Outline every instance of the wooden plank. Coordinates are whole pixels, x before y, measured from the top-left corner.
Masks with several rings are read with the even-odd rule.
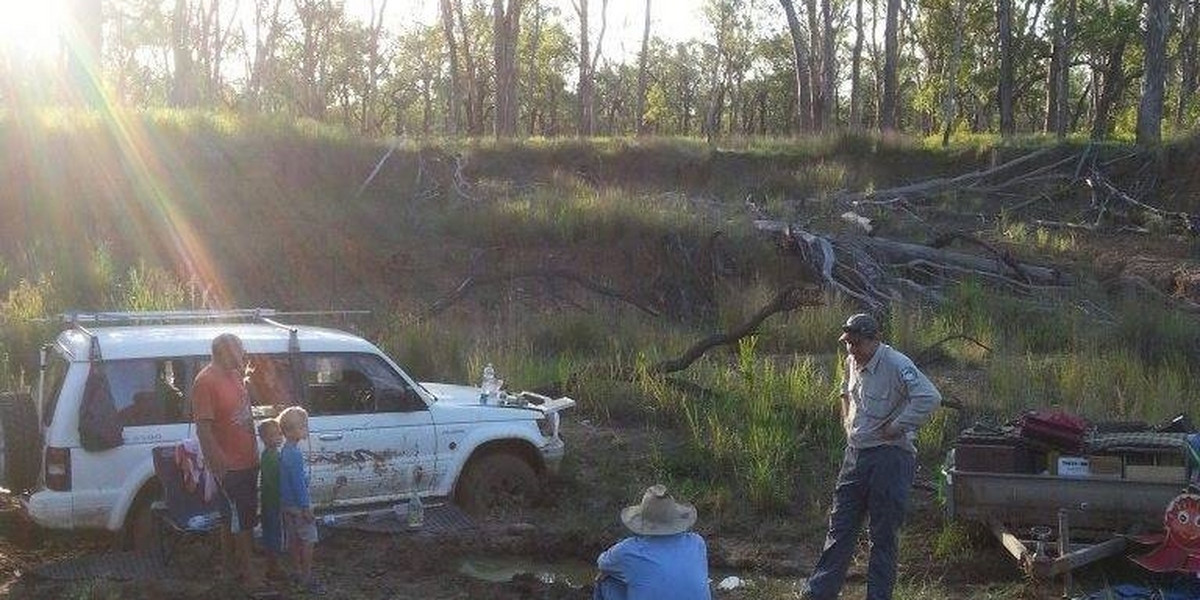
[[[1047,573],[1051,576],[1056,576],[1093,562],[1119,554],[1124,551],[1127,541],[1124,537],[1118,536],[1109,540],[1089,546],[1083,549],[1069,553],[1054,560]]]
[[[999,539],[1006,550],[1024,566],[1031,561],[1031,554],[1025,544],[1013,534],[1002,524],[998,522],[991,522],[989,525],[994,535]]]

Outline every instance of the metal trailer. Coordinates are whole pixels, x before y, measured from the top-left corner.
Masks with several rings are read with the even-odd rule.
[[[1058,475],[962,471],[955,468],[952,449],[943,472],[945,479],[945,508],[947,519],[985,524],[1030,576],[1048,579],[1063,575],[1066,589],[1071,587],[1070,573],[1073,569],[1124,552],[1128,534],[1161,530],[1164,511],[1173,498],[1186,488],[1188,480],[1161,482],[1095,477],[1063,477]]]

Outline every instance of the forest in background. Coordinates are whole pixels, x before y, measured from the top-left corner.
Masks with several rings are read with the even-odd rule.
[[[654,0],[636,0],[644,19],[640,47],[628,57],[615,57],[609,0],[573,0],[568,4],[538,0],[427,0],[431,4],[389,0],[67,0],[64,52],[33,60],[0,45],[0,106],[14,111],[65,103],[100,109],[179,107],[308,118],[371,137],[488,136],[498,137],[663,135],[720,138],[863,130],[943,137],[975,134],[1076,136],[1157,144],[1164,134],[1191,132],[1200,109],[1200,2],[1194,0],[710,0],[670,3],[672,11],[699,10],[707,27],[698,38],[674,42],[660,30],[673,24],[651,20]],[[423,23],[418,15],[425,9],[434,17]]]

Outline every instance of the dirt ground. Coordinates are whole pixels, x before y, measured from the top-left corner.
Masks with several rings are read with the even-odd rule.
[[[507,583],[492,583],[461,574],[462,561],[480,557],[502,557],[537,565],[592,564],[600,551],[624,535],[616,515],[654,476],[645,456],[674,442],[672,433],[648,427],[615,427],[594,425],[585,420],[568,424],[565,431],[570,450],[562,475],[551,482],[551,499],[543,505],[504,523],[480,523],[477,530],[439,537],[382,534],[334,529],[317,547],[317,574],[327,584],[328,598],[422,598],[441,599],[496,598],[590,599],[590,581],[546,583],[533,574],[517,576]],[[211,545],[202,540],[182,545],[171,567],[136,579],[53,580],[33,573],[37,567],[73,557],[105,555],[119,551],[111,536],[32,530],[22,525],[16,504],[7,498],[0,505],[0,597],[28,599],[246,598],[245,592],[220,577]],[[793,598],[823,540],[823,524],[804,512],[771,520],[706,519],[703,510],[696,528],[707,539],[714,585],[729,574],[751,581],[751,587],[714,593],[717,598]],[[913,511],[903,537],[901,585],[935,585],[937,590],[919,593],[922,598],[979,597],[978,590],[1007,589],[1004,598],[1031,597],[1012,561],[990,540],[979,541],[968,560],[935,559],[936,533],[942,528],[940,509],[930,489],[914,490]],[[848,597],[861,597],[866,556],[860,556],[851,570]],[[306,597],[283,587],[284,597]]]

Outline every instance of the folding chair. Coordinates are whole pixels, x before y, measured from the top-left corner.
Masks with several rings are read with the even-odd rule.
[[[152,448],[155,473],[162,486],[162,499],[152,504],[152,512],[156,517],[157,549],[164,564],[169,564],[177,545],[186,539],[198,537],[218,531],[223,522],[220,510],[221,503],[226,501],[218,489],[210,490],[209,499],[205,501],[203,485],[190,486],[185,483],[184,470],[177,461],[177,445],[156,447]]]

